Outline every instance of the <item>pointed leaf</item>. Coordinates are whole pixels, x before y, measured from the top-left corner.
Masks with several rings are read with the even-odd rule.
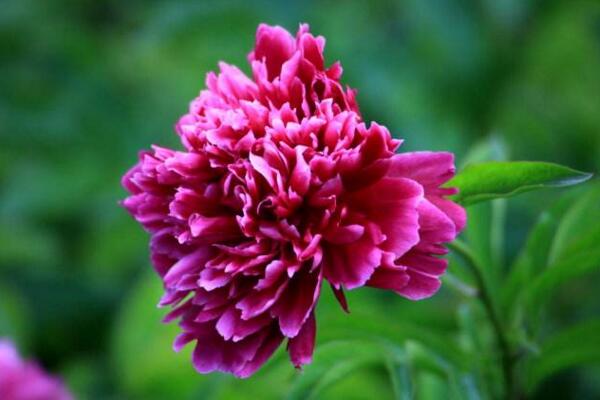
[[[493,161],[489,162],[479,163],[469,165],[446,185],[452,187],[457,187],[460,191],[453,199],[464,205],[468,205],[497,198],[509,197],[524,192],[547,187],[557,187],[573,185],[588,180],[592,175],[553,163],[522,161],[510,162]]]

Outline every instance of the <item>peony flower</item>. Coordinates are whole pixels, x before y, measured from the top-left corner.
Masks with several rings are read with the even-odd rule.
[[[457,190],[440,187],[455,174],[452,153],[419,152],[395,154],[401,143],[382,125],[364,122],[356,105],[354,91],[340,85],[342,67],[337,63],[326,69],[323,58],[324,38],[310,34],[307,25],[301,25],[295,38],[282,28],[259,25],[255,47],[249,56],[252,79],[234,66],[220,62],[220,74],[208,73],[206,85],[175,126],[184,148],[180,151],[156,146],[140,154],[140,161],[123,177],[123,185],[131,194],[122,204],[151,235],[151,261],[164,283],[165,293],[159,305],[173,307],[165,321],[179,319],[182,332],[173,343],[176,350],[194,341],[193,364],[199,372],[224,371],[244,378],[254,373],[286,339],[290,359],[297,368],[311,361],[316,335],[315,309],[323,284],[328,282],[344,310],[348,311],[343,291],[368,286],[389,290],[414,301],[428,297],[437,291],[448,262],[438,256],[446,254],[445,243],[453,240],[465,224],[465,210],[446,198]]]
[[[73,398],[64,387],[60,381],[47,375],[38,365],[21,359],[12,343],[6,340],[0,340],[0,399],[5,400],[69,400]]]

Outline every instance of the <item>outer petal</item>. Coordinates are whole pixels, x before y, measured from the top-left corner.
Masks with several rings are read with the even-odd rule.
[[[267,336],[263,340],[254,357],[244,365],[244,367],[237,371],[236,375],[241,378],[245,378],[250,376],[268,360],[281,343],[284,338],[275,326],[269,332]]]
[[[385,177],[367,188],[350,194],[350,204],[365,214],[367,219],[378,225],[387,240],[380,246],[383,250],[392,252],[399,257],[419,242],[418,228],[419,230],[417,206],[421,201],[423,196],[423,189],[418,183],[410,179],[390,177]]]
[[[362,286],[371,276],[381,261],[382,251],[374,242],[370,236],[365,235],[361,239],[350,244],[338,245],[334,245],[328,244],[324,245],[323,268],[324,276],[336,289],[342,286],[346,289],[351,289]]]
[[[276,332],[274,324],[238,342],[226,341],[219,335],[212,324],[203,324],[198,326],[193,334],[197,341],[192,357],[195,368],[201,373],[209,373],[215,371],[231,373],[241,377],[247,377],[265,362],[282,340],[282,336]]]
[[[415,270],[432,276],[441,276],[446,270],[448,263],[446,259],[437,257],[423,252],[416,249],[410,251],[397,262],[409,269]]]
[[[379,265],[384,251],[393,252],[398,258],[419,242],[418,228],[419,230],[417,206],[422,199],[423,191],[419,184],[409,179],[385,177],[368,187],[349,194],[349,203],[352,209],[364,215],[367,220],[382,231],[377,234],[370,229],[358,240],[352,243],[337,246],[328,244],[324,250],[324,271],[326,279],[336,287],[343,285],[347,290],[364,285]],[[384,242],[377,237],[383,235]]]
[[[406,271],[406,267],[398,266],[381,266],[374,273],[367,283],[368,286],[380,288],[381,289],[392,290],[398,293],[402,293],[411,278]]]
[[[412,300],[419,300],[430,297],[435,294],[441,285],[441,282],[438,277],[423,273],[415,269],[408,268],[406,272],[409,277],[409,282],[405,287],[397,291],[399,294]]]
[[[420,225],[419,232],[420,240],[435,243],[439,243],[452,241],[456,236],[456,230],[454,222],[443,212],[429,201],[430,200],[425,199],[418,205],[417,210],[419,214],[418,220]]]
[[[464,209],[457,204],[449,200],[443,198],[443,196],[448,189],[441,189],[438,187],[453,177],[455,172],[454,157],[453,153],[441,152],[414,152],[394,155],[390,160],[388,174],[391,176],[406,177],[418,181],[425,189],[425,196],[442,211],[447,214],[454,223],[457,232],[461,232],[466,223],[466,214]]]
[[[290,359],[296,368],[299,368],[303,365],[310,363],[312,360],[312,356],[314,349],[316,333],[316,324],[313,310],[296,337],[289,339],[288,344],[288,351]]]
[[[383,243],[369,231],[358,240],[352,243],[337,246],[327,245],[325,252],[324,270],[326,279],[337,288],[342,284],[345,288],[350,289],[364,285],[381,262],[383,251],[392,252],[398,257],[405,253],[419,241],[418,228],[419,230],[417,206],[422,199],[423,191],[419,184],[409,179],[384,177],[373,185],[350,194],[349,204],[360,213],[364,214],[365,218],[379,228],[384,236]]]
[[[465,209],[459,205],[449,200],[436,196],[432,196],[428,199],[436,206],[450,217],[454,223],[456,228],[457,234],[463,230],[466,224],[467,217]]]
[[[448,180],[453,176],[455,171],[453,154],[445,152],[408,152],[394,155],[390,160],[389,176],[410,178],[422,184],[427,189],[434,189]]]
[[[315,271],[310,273],[303,270],[295,275],[291,280],[287,288],[277,303],[273,307],[271,312],[273,316],[278,318],[281,331],[287,337],[292,338],[298,335],[303,325],[312,311],[320,293],[322,275],[320,271]]]

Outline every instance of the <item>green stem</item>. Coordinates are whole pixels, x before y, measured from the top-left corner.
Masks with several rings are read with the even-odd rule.
[[[483,304],[489,319],[492,325],[501,354],[503,375],[506,391],[506,398],[512,398],[515,394],[513,369],[514,365],[513,358],[507,338],[499,316],[497,312],[481,271],[479,263],[468,247],[462,241],[457,240],[448,244],[448,247],[457,253],[463,259],[475,278],[477,286],[479,290],[479,297]]]

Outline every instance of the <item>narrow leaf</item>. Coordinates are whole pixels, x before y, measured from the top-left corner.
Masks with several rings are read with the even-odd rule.
[[[355,370],[375,364],[385,365],[386,355],[381,345],[373,341],[348,340],[350,341],[333,341],[321,345],[315,354],[313,363],[296,379],[288,395],[288,400],[303,399],[319,399],[319,394],[345,377]]]
[[[510,268],[509,274],[502,288],[502,301],[503,313],[508,314],[514,312],[514,307],[520,304],[521,295],[524,289],[528,287],[531,280],[545,270],[548,264],[548,257],[555,234],[557,228],[563,216],[571,207],[577,198],[575,191],[570,191],[561,196],[559,201],[554,204],[548,209],[541,213],[528,235],[525,246],[521,250],[519,255]]]
[[[388,319],[375,315],[361,312],[354,308],[350,319],[345,315],[334,315],[328,316],[327,327],[321,330],[320,340],[332,340],[341,337],[359,340],[371,340],[375,338],[381,340],[391,340],[395,343],[403,343],[407,340],[413,340],[421,343],[437,353],[447,361],[460,370],[467,370],[469,366],[469,359],[454,342],[450,336],[434,331],[430,328],[417,325],[408,321],[400,321]]]
[[[592,363],[600,364],[600,320],[591,320],[565,330],[548,339],[543,343],[538,357],[533,358],[528,364],[527,385],[528,391],[532,391],[542,380],[564,369],[579,365]]]
[[[395,400],[409,400],[413,398],[413,385],[411,377],[411,367],[407,361],[407,357],[403,349],[402,349],[397,346],[390,346],[388,353],[385,358],[385,365],[391,381]]]
[[[574,243],[582,243],[582,239],[589,237],[598,228],[598,224],[590,224],[590,221],[600,221],[600,186],[589,185],[590,190],[583,194],[579,194],[577,199],[565,215],[557,229],[549,255],[549,262],[553,263],[560,260],[561,257],[570,253],[566,250]],[[598,242],[594,242],[590,247],[595,247]]]
[[[525,303],[531,313],[536,315],[542,304],[551,297],[552,293],[561,285],[573,279],[587,274],[600,268],[600,248],[597,248],[584,251],[575,252],[569,257],[562,260],[556,264],[550,266],[538,277],[530,284],[525,293]]]

